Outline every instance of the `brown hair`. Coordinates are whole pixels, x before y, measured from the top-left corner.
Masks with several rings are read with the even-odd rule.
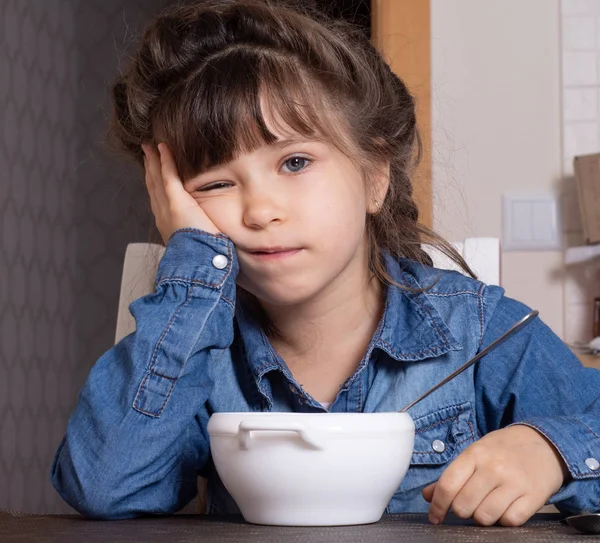
[[[427,242],[449,257],[474,277],[473,273],[458,252],[444,239],[418,222],[419,214],[412,196],[411,176],[420,158],[421,144],[416,123],[414,99],[401,79],[395,75],[361,29],[347,22],[331,18],[316,10],[281,0],[205,0],[170,8],[155,19],[146,30],[128,68],[116,81],[113,88],[115,116],[110,130],[139,163],[143,164],[142,142],[167,142],[172,150],[182,179],[187,179],[209,167],[231,161],[239,152],[248,151],[277,140],[265,124],[260,99],[265,96],[269,108],[280,116],[288,126],[303,136],[323,139],[335,145],[352,160],[362,173],[368,189],[374,173],[389,167],[389,189],[379,211],[366,217],[370,268],[384,284],[396,283],[387,275],[381,250],[431,266],[433,261],[420,245]]]

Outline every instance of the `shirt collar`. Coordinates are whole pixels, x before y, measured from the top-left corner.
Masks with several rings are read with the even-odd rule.
[[[386,290],[386,301],[381,334],[374,345],[389,354],[393,358],[399,361],[416,361],[440,356],[450,351],[461,350],[462,347],[430,300],[426,292],[412,292],[393,285]],[[386,269],[391,278],[399,284],[414,290],[428,287],[436,280],[429,274],[418,273],[423,270],[423,266],[409,260],[395,258],[387,252],[383,252]]]
[[[384,351],[395,360],[406,362],[423,360],[440,356],[450,351],[461,350],[461,346],[429,299],[426,292],[412,292],[392,285],[386,288],[384,313],[377,329],[374,347]],[[236,312],[236,318],[248,365],[259,381],[265,373],[275,369],[282,371],[290,380],[292,377],[287,367],[281,365],[276,354],[262,329],[243,309],[238,297]],[[384,259],[387,272],[394,281],[411,289],[418,289],[429,286],[430,274],[422,274],[427,276],[424,286],[420,282],[419,271],[422,267],[418,264],[405,259],[397,259],[384,250]]]

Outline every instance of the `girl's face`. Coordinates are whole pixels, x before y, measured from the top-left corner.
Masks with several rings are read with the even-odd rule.
[[[349,159],[333,145],[280,132],[269,126],[278,139],[276,143],[239,156],[235,160],[187,180],[185,187],[217,227],[234,242],[240,266],[238,284],[265,303],[279,306],[302,303],[336,285],[345,285],[356,290],[356,278],[365,278],[367,262],[366,253],[365,218],[368,203],[362,177]],[[289,251],[266,255],[257,251],[281,251],[285,249]]]

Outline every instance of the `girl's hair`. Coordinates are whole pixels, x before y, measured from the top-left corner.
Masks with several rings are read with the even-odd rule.
[[[421,156],[421,143],[416,125],[415,102],[404,83],[395,75],[361,28],[344,21],[333,19],[315,9],[297,5],[287,0],[204,0],[169,8],[148,26],[128,67],[113,84],[114,116],[110,131],[143,168],[142,142],[166,142],[172,150],[180,175],[185,180],[212,166],[228,162],[240,154],[277,141],[264,122],[265,107],[299,135],[324,140],[340,149],[362,173],[369,194],[374,194],[375,174],[389,172],[389,189],[378,213],[366,216],[370,269],[385,284],[396,284],[386,271],[381,250],[431,266],[433,261],[422,248],[422,243],[431,244],[475,277],[459,253],[448,242],[418,222],[419,213],[412,196],[411,176]]]

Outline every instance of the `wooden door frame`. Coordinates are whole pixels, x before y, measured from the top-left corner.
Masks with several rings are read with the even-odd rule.
[[[372,41],[388,62],[393,70],[406,84],[417,101],[417,121],[423,145],[421,162],[413,178],[414,198],[419,209],[419,223],[432,228],[432,184],[431,177],[432,167],[431,144],[431,45],[430,0],[371,0],[371,29]]]

